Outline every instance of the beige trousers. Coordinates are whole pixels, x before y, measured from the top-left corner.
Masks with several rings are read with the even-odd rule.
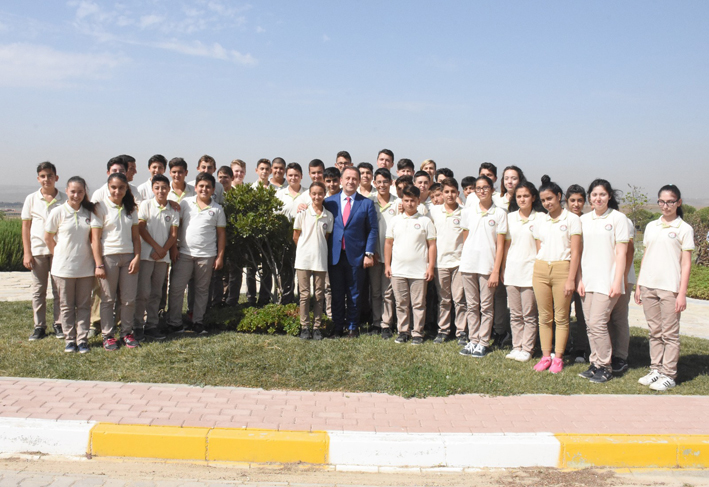
[[[531,354],[533,352],[537,335],[538,321],[537,305],[533,287],[527,287],[507,286],[507,292],[510,309],[510,321],[512,336],[513,350],[522,350]]]
[[[424,326],[425,322],[427,281],[424,279],[414,279],[398,277],[392,277],[391,280],[396,303],[396,310],[398,325],[398,332],[416,337],[423,337]],[[413,317],[413,330],[411,330],[411,317],[409,311],[409,305],[411,305]]]
[[[465,293],[462,281],[462,275],[459,271],[458,266],[453,268],[435,268],[435,281],[440,301],[438,316],[438,327],[440,333],[450,334],[451,308],[455,308],[455,325],[457,337],[465,336],[466,321],[466,308]]]
[[[134,324],[148,329],[156,329],[159,323],[159,308],[162,295],[163,285],[168,271],[169,263],[165,262],[157,262],[153,260],[141,260],[139,276],[138,291],[136,296],[135,315]]]
[[[611,365],[612,351],[612,344],[608,326],[611,312],[619,298],[619,296],[612,298],[605,294],[590,292],[586,292],[583,301],[583,307],[586,320],[588,337],[591,350],[590,362],[600,368],[610,369]]]
[[[138,284],[138,274],[129,274],[129,265],[134,256],[131,252],[125,254],[105,255],[104,260],[106,279],[98,279],[100,288],[101,301],[100,310],[102,335],[104,339],[114,337],[115,331],[114,310],[117,300],[120,300],[119,305],[121,316],[121,338],[133,333],[133,325],[135,310],[135,300]]]
[[[41,256],[33,256],[35,262],[31,270],[31,287],[34,328],[46,329],[47,324],[46,313],[46,305],[47,291],[51,281],[52,294],[53,296],[53,324],[60,324],[60,299],[57,288],[53,280],[50,280],[50,274],[52,259],[52,255],[43,255]]]
[[[469,340],[474,343],[488,347],[493,326],[494,304],[494,296],[495,290],[488,287],[489,275],[476,274],[472,273],[461,273],[467,309],[466,314],[468,329]]]
[[[569,334],[569,313],[572,296],[565,296],[564,289],[569,273],[570,261],[554,261],[550,262],[535,260],[533,275],[533,289],[537,303],[539,318],[539,335],[543,356],[550,356],[552,349],[552,343],[554,343],[556,356],[563,357]],[[556,326],[556,340],[554,341],[554,322]]]
[[[185,290],[190,280],[194,277],[195,296],[193,314],[192,319],[193,323],[203,324],[203,320],[209,297],[209,289],[215,256],[211,257],[193,257],[181,252],[177,261],[173,264],[169,282],[168,322],[171,327],[182,327],[182,312]]]
[[[394,312],[394,293],[391,281],[384,273],[384,264],[380,263],[373,266],[368,269],[371,292],[371,303],[373,322],[373,327],[390,328]]]
[[[59,295],[62,328],[65,335],[65,341],[68,343],[87,343],[90,326],[91,300],[91,294],[95,279],[94,277],[72,278],[63,278],[54,276],[54,279]]]
[[[678,294],[669,291],[639,287],[643,309],[650,331],[650,346],[651,368],[673,379],[677,378],[677,368],[680,352],[680,313],[675,313],[675,301]]]
[[[326,271],[314,271],[297,269],[296,273],[300,303],[299,312],[300,310],[300,320],[301,328],[308,329],[310,324],[310,281],[312,275],[313,281],[313,293],[314,297],[313,316],[313,329],[320,329],[322,325],[323,302],[325,285]]]
[[[626,293],[620,296],[612,310],[610,317],[608,328],[612,345],[612,356],[627,360],[628,356],[630,335],[629,330],[629,304],[631,297],[631,290],[626,288]]]

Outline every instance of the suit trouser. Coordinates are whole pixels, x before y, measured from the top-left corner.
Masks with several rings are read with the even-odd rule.
[[[141,265],[139,274],[138,291],[136,296],[135,313],[135,324],[139,326],[144,326],[145,329],[156,329],[159,323],[159,317],[158,313],[162,294],[164,281],[168,271],[169,263],[152,260],[141,260]]]
[[[391,279],[387,278],[384,272],[384,263],[378,263],[368,269],[371,292],[373,323],[374,327],[391,328],[392,319],[394,312],[394,294]]]
[[[672,379],[677,378],[677,368],[680,352],[680,313],[675,312],[675,302],[678,294],[664,290],[639,287],[643,309],[650,331],[650,348],[651,368]]]
[[[584,312],[587,322],[587,328],[589,341],[591,348],[590,362],[600,368],[611,369],[612,346],[608,326],[611,312],[620,296],[616,296],[612,298],[605,294],[594,292],[586,292],[583,301]]]
[[[86,343],[88,340],[88,335],[90,327],[91,299],[91,292],[94,285],[95,278],[93,276],[78,278],[63,278],[55,276],[54,279],[59,293],[59,297],[61,313],[61,321],[66,343]]]
[[[466,321],[466,308],[465,293],[462,281],[462,275],[459,271],[458,266],[453,268],[435,268],[435,282],[440,300],[438,312],[438,328],[441,333],[450,334],[451,328],[451,308],[455,308],[455,320],[456,336],[460,337],[465,335]]]
[[[521,350],[531,354],[533,352],[539,324],[538,319],[537,304],[533,288],[529,287],[507,286],[507,292],[510,308],[510,321],[512,336],[512,344],[514,350]]]
[[[396,303],[396,310],[398,325],[398,332],[415,337],[423,337],[426,311],[426,300],[427,286],[428,282],[424,279],[416,279],[392,276],[391,281]],[[413,330],[411,330],[411,316],[413,313]],[[411,306],[412,313],[410,313],[409,306]]]
[[[46,315],[46,305],[47,289],[51,283],[53,299],[53,323],[60,324],[60,299],[57,288],[53,280],[50,280],[50,274],[52,259],[52,255],[43,255],[41,256],[33,256],[35,262],[31,269],[32,283],[31,291],[32,293],[32,303],[34,324],[34,328],[46,329],[47,324]]]
[[[473,343],[480,344],[488,348],[493,326],[494,302],[494,290],[488,286],[488,283],[490,275],[486,275],[473,273],[461,273],[464,290],[467,309],[466,313],[468,326],[469,340]]]
[[[359,321],[359,305],[364,277],[364,268],[360,266],[355,267],[351,266],[348,260],[344,249],[342,249],[340,258],[337,264],[329,266],[329,273],[332,292],[332,307],[333,319],[335,330],[340,330],[344,329],[346,323],[350,330],[354,330],[358,329]]]
[[[135,310],[135,298],[137,290],[139,277],[137,273],[129,274],[129,266],[134,257],[132,253],[125,254],[105,255],[104,259],[106,279],[98,279],[100,288],[101,300],[100,310],[102,335],[104,339],[114,337],[116,326],[115,327],[114,309],[118,301],[121,317],[121,338],[133,333],[133,329]]]

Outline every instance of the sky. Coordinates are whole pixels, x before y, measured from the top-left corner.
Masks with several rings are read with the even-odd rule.
[[[137,184],[147,179],[147,159],[154,154],[185,158],[194,172],[200,155],[211,154],[221,166],[238,157],[248,163],[247,181],[256,180],[254,164],[260,158],[280,157],[304,166],[315,157],[331,166],[338,150],[349,150],[355,162],[375,162],[379,149],[393,149],[396,159],[411,158],[417,166],[427,158],[453,170],[458,178],[476,173],[481,162],[490,161],[500,168],[517,164],[534,183],[545,173],[563,187],[602,177],[621,190],[633,183],[653,195],[662,184],[677,183],[686,198],[709,199],[705,186],[709,172],[709,2],[703,1],[373,1],[269,1],[249,3],[223,0],[64,1],[6,0],[0,4],[0,169],[5,176],[0,185],[33,185],[37,163],[48,159],[57,165],[61,181],[82,174],[94,188],[105,181],[105,163],[113,156],[127,152],[138,160]]]

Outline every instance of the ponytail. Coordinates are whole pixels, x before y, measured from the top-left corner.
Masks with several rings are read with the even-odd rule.
[[[81,185],[84,189],[85,194],[83,199],[81,202],[81,207],[85,208],[91,213],[95,213],[95,204],[89,200],[88,189],[87,185],[85,181],[82,177],[78,176],[74,176],[67,180],[67,187],[72,183],[76,183]]]
[[[107,184],[109,184],[112,179],[118,179],[126,184],[126,192],[122,201],[122,204],[125,208],[128,214],[131,214],[136,209],[137,205],[125,175],[121,173],[113,173],[108,177]]]

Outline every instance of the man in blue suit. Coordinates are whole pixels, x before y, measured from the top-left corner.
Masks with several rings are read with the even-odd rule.
[[[332,297],[332,315],[335,327],[332,338],[338,338],[345,335],[345,325],[347,325],[347,336],[351,338],[357,337],[359,333],[359,307],[365,275],[365,268],[373,266],[378,237],[378,222],[374,203],[357,192],[360,182],[360,175],[358,169],[346,166],[341,176],[342,191],[324,200],[324,207],[334,215],[334,226],[332,235],[329,241],[329,275]]]

